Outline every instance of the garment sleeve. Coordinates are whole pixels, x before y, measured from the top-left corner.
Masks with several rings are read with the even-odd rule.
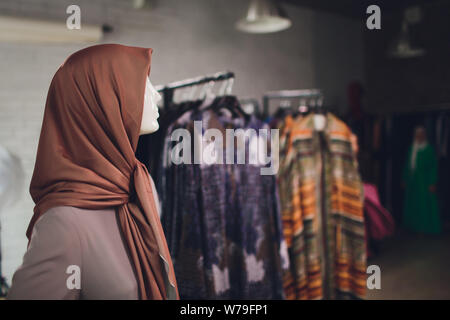
[[[81,257],[80,240],[70,212],[60,212],[51,209],[38,220],[33,230],[31,241],[23,259],[23,263],[14,274],[11,287],[6,299],[32,300],[37,299],[44,300],[77,299],[80,297],[81,273]]]

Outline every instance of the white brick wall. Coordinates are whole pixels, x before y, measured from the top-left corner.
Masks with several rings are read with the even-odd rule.
[[[82,22],[97,23],[108,22],[114,26],[114,33],[106,36],[104,42],[153,47],[152,82],[158,84],[227,69],[235,71],[237,76],[234,91],[240,96],[261,98],[262,94],[267,90],[319,87],[324,88],[331,102],[345,101],[345,83],[356,78],[362,79],[362,29],[357,22],[349,21],[327,14],[320,14],[290,6],[286,8],[294,24],[290,30],[271,35],[248,35],[234,31],[234,23],[245,12],[246,0],[197,0],[183,1],[175,0],[153,1],[156,5],[155,10],[131,11],[124,1],[114,0],[93,1],[43,0],[1,0],[0,13],[65,19],[65,9],[68,4],[77,3],[82,7]],[[58,67],[69,54],[83,47],[72,45],[25,45],[0,43],[0,144],[21,158],[26,174],[25,186],[21,199],[16,206],[1,216],[2,230],[2,265],[4,275],[10,280],[15,269],[20,265],[27,243],[25,233],[34,205],[28,193],[29,184],[33,168],[45,101],[50,80]],[[320,68],[324,61],[329,68]],[[115,3],[116,7],[108,7],[108,3]],[[336,40],[336,35],[341,35],[341,40]]]

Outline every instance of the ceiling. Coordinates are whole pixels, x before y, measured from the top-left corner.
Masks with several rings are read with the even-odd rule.
[[[388,12],[397,11],[412,5],[424,5],[444,3],[448,3],[448,0],[281,0],[280,2],[288,3],[313,9],[318,10],[331,12],[353,18],[360,18],[362,14],[366,15],[366,10],[369,5],[375,4],[379,6],[382,14],[387,11]]]

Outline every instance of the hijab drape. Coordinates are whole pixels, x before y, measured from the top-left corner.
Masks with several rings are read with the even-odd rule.
[[[71,206],[93,210],[115,207],[122,232],[138,282],[140,299],[165,299],[178,298],[173,266],[158,215],[148,172],[145,166],[136,159],[135,155],[142,117],[146,79],[150,71],[152,49],[107,44],[89,47],[72,54],[58,70],[52,80],[47,98],[35,165],[30,187],[30,193],[35,203],[34,213],[26,233],[29,240],[35,223],[49,208],[60,206]]]

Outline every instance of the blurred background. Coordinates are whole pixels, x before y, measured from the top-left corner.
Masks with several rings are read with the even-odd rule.
[[[235,74],[233,93],[241,99],[251,101],[261,110],[267,105],[266,117],[275,114],[281,105],[299,105],[298,101],[263,99],[270,92],[282,90],[319,89],[323,94],[324,104],[351,127],[359,142],[359,165],[363,180],[377,188],[381,205],[389,216],[387,224],[396,230],[370,240],[370,264],[380,265],[383,285],[380,290],[369,290],[369,298],[394,299],[450,299],[450,238],[448,230],[450,216],[449,159],[450,63],[448,59],[450,52],[450,0],[403,1],[327,0],[289,0],[272,2],[282,23],[252,30],[246,26],[245,19],[253,2],[240,0],[75,0],[1,0],[0,5],[0,141],[3,169],[1,176],[4,194],[1,208],[1,273],[9,284],[15,270],[21,263],[27,244],[25,233],[34,205],[28,193],[48,87],[55,72],[71,53],[95,43],[115,43],[154,48],[150,79],[153,84],[159,85],[227,70]],[[432,191],[438,200],[439,231],[430,234],[409,228],[404,223],[405,198],[404,167],[419,126],[422,130],[436,157],[437,179]],[[81,9],[81,30],[66,30],[67,8],[74,3]],[[374,3],[381,8],[381,29],[368,30],[366,8]]]

